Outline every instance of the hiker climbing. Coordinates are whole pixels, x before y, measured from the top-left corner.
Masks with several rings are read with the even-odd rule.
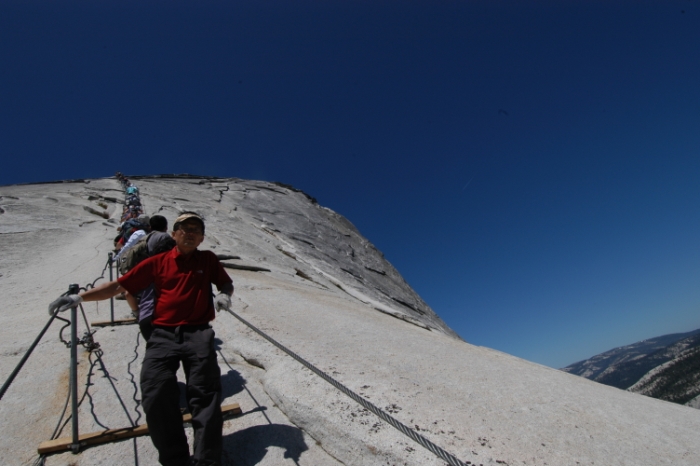
[[[167,219],[160,215],[154,215],[150,220],[150,227],[152,231],[140,239],[136,244],[121,255],[118,267],[121,273],[125,274],[145,259],[171,250],[175,245],[175,241],[167,231]],[[148,342],[152,331],[152,316],[156,297],[155,288],[152,283],[137,296],[126,293],[126,299],[138,320],[141,333]]]
[[[165,466],[183,466],[192,464],[179,406],[179,393],[176,372],[182,362],[186,377],[188,405],[192,414],[192,425],[194,429],[194,452],[192,460],[196,465],[220,465],[222,449],[221,381],[214,341],[214,331],[208,323],[215,318],[215,310],[230,308],[230,298],[234,288],[231,280],[214,253],[197,249],[204,239],[205,225],[201,215],[186,211],[175,220],[172,235],[176,245],[171,251],[148,258],[137,265],[124,276],[82,293],[60,297],[49,305],[49,314],[69,309],[84,301],[96,301],[108,299],[123,291],[135,294],[154,284],[156,297],[152,320],[153,329],[143,362],[141,373],[141,389],[144,409],[152,440],[159,453],[159,462]],[[211,283],[217,286],[220,294],[212,300]]]
[[[117,238],[115,246],[119,247],[119,251],[115,257],[115,260],[119,260],[122,254],[129,250],[132,247],[151,230],[149,216],[142,215],[137,219],[132,219],[127,221],[122,225],[120,234]]]

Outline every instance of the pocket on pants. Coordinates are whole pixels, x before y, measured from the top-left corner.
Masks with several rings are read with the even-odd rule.
[[[195,353],[199,359],[206,359],[215,351],[214,338],[215,333],[213,329],[209,328],[204,330],[199,330],[191,334],[191,341],[193,344]]]

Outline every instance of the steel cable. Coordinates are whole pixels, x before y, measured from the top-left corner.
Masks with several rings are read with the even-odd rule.
[[[446,462],[451,466],[466,466],[468,465],[412,429],[391,416],[373,404],[352,391],[348,388],[290,350],[247,321],[230,309],[227,309],[228,312],[247,326],[278,348],[283,351],[343,393],[402,433]]]
[[[131,417],[126,406],[115,385],[112,377],[109,373],[102,359],[102,355],[104,354],[102,350],[99,350],[95,352],[97,359],[100,363],[101,369],[104,375],[108,380],[114,391],[132,427],[136,427],[137,425]]]
[[[134,389],[132,398],[135,404],[134,409],[136,413],[136,418],[133,422],[134,426],[138,425],[142,415],[138,407],[141,405],[141,400],[137,397],[138,393],[138,385],[135,380],[135,375],[131,371],[131,365],[137,360],[139,355],[138,350],[140,343],[140,332],[137,332],[136,343],[134,350],[134,358],[127,364],[127,372],[130,377],[130,381]],[[138,451],[138,446],[137,439],[133,438],[134,458],[134,465],[139,466]]]
[[[91,396],[89,393],[89,388],[90,384],[89,381],[95,365],[97,364],[90,359],[91,364],[88,373],[88,381],[86,384],[85,389],[80,399],[77,404],[79,408],[85,399],[86,397],[90,397],[90,401],[92,406],[92,401]],[[61,433],[68,423],[72,418],[72,414],[67,417],[58,431],[55,435],[57,436]],[[91,408],[91,413],[96,423],[106,429],[108,428],[104,426],[98,420],[96,415]],[[72,388],[69,380],[69,395]],[[65,407],[64,412],[61,416],[65,415]]]
[[[140,332],[137,332],[136,345],[134,349],[134,358],[128,363],[127,368],[127,373],[129,374],[131,383],[134,388],[132,399],[135,403],[135,411],[137,416],[134,422],[137,424],[141,418],[142,414],[139,409],[141,405],[141,401],[138,397],[138,384],[136,383],[135,376],[131,371],[131,365],[137,360],[139,356],[138,349],[140,345]]]
[[[93,399],[89,389],[93,385],[92,378],[94,369],[98,361],[100,361],[99,355],[97,356],[97,360],[93,361],[92,358],[92,352],[88,358],[90,365],[90,369],[88,373],[86,382],[84,395],[80,402],[78,405],[79,408],[86,395],[87,396],[90,404],[90,411],[96,424],[103,428],[108,431],[109,427],[101,423],[95,411],[95,407]],[[96,354],[99,350],[95,352]]]
[[[86,291],[90,289],[95,287],[95,283],[99,280],[104,278],[104,276],[105,272],[110,265],[111,261],[108,259],[102,271],[100,276],[98,277],[92,282],[81,288],[81,289]]]

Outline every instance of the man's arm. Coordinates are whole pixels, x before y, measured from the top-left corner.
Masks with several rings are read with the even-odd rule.
[[[232,296],[232,295],[234,291],[234,287],[232,283],[228,283],[219,288],[220,293],[224,293],[228,295],[228,296]]]
[[[234,291],[234,288],[231,279],[224,269],[221,263],[211,251],[208,251],[213,260],[211,263],[214,268],[212,272],[212,283],[216,285],[219,293],[214,300],[214,304],[216,311],[226,310],[231,307],[231,297]]]
[[[82,297],[83,301],[98,301],[108,299],[114,297],[122,292],[127,291],[117,282],[119,281],[115,280],[101,285],[79,294]]]

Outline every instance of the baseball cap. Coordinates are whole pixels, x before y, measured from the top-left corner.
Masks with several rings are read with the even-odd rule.
[[[173,230],[178,230],[181,223],[191,219],[195,219],[200,223],[202,228],[202,232],[204,232],[205,226],[204,221],[200,215],[194,212],[184,212],[178,217],[176,219],[173,225]]]

